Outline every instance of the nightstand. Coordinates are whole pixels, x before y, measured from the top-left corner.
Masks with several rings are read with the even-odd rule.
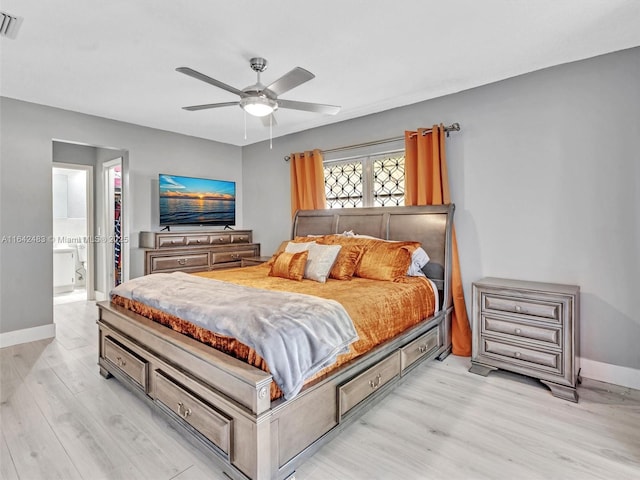
[[[241,267],[243,267],[259,265],[266,262],[272,258],[269,256],[255,256],[253,257],[243,257],[241,260]]]
[[[490,278],[473,283],[473,334],[472,355],[470,372],[486,376],[491,370],[503,369],[536,378],[549,387],[553,395],[574,402],[578,401],[577,385],[580,381],[578,324],[579,320],[579,286]]]

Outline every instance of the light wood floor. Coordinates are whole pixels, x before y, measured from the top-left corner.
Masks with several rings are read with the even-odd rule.
[[[419,366],[415,374],[302,466],[295,475],[298,480],[356,479],[640,479],[640,392],[586,379],[579,389],[580,401],[577,405],[553,397],[538,381],[505,372],[494,372],[487,378],[468,373],[468,360],[451,356],[443,362],[431,362]],[[98,374],[96,311],[94,303],[80,302],[54,306],[58,338],[0,349],[1,418],[0,471],[1,479],[86,479],[221,480],[225,478],[202,450],[196,448],[115,379],[106,380]]]

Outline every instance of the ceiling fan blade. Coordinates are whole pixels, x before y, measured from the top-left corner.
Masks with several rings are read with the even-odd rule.
[[[242,91],[210,77],[194,70],[188,67],[178,67],[176,71],[192,77],[215,86],[233,93],[242,97],[246,94]]]
[[[273,82],[265,88],[277,96],[290,90],[316,77],[315,75],[308,71],[299,67],[297,67],[292,70]]]
[[[206,104],[193,106],[181,107],[185,110],[190,111],[195,111],[215,108],[240,105],[239,104],[239,102],[226,102],[222,103]]]
[[[340,110],[340,106],[329,105],[305,102],[278,99],[277,102],[279,108],[284,108],[307,111],[312,112],[333,115],[337,114]]]
[[[274,114],[273,113],[271,114],[266,116],[260,117],[260,118],[262,122],[265,127],[276,126],[277,124],[276,118]]]

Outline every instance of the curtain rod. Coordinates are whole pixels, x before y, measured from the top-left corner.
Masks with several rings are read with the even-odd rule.
[[[396,137],[373,141],[357,144],[345,146],[322,150],[322,153],[330,153],[347,150],[364,147],[372,146],[399,141],[404,139],[404,136]],[[449,137],[449,132],[454,131],[460,131],[460,124],[456,122],[448,126],[444,126],[444,130]],[[432,129],[427,129],[423,131],[423,135],[429,133]],[[285,162],[287,162],[291,159],[288,155],[284,157]]]

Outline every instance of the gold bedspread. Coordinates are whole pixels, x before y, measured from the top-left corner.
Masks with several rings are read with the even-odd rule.
[[[335,300],[342,304],[352,319],[360,339],[352,344],[349,352],[339,356],[334,364],[317,373],[307,383],[322,376],[399,334],[433,314],[435,310],[435,296],[428,281],[421,277],[407,277],[400,282],[380,281],[354,277],[349,281],[329,279],[325,284],[306,279],[297,281],[268,276],[269,266],[260,265],[243,268],[196,273],[195,275],[257,288],[300,293]],[[112,302],[183,333],[268,372],[268,367],[264,361],[254,350],[235,339],[213,333],[176,317],[121,297],[113,297]],[[271,391],[271,399],[280,398],[281,392],[274,381]]]

